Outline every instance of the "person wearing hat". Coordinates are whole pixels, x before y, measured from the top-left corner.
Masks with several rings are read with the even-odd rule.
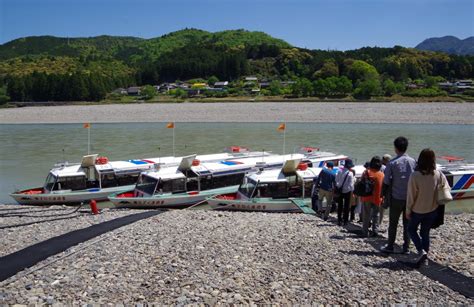
[[[316,183],[316,187],[319,188],[319,195],[318,210],[323,213],[323,218],[325,221],[328,219],[331,208],[333,197],[333,193],[335,185],[335,180],[336,176],[333,171],[334,166],[333,162],[330,161],[326,163],[326,167],[322,169],[319,175]],[[323,202],[324,198],[326,201],[326,205],[323,211]]]
[[[385,171],[386,166],[390,161],[392,158],[393,157],[389,154],[384,154],[382,158],[382,165],[380,171],[383,172]]]
[[[354,167],[353,161],[351,159],[347,159],[344,164],[343,170],[337,173],[335,181],[336,181],[336,189],[339,193],[338,202],[338,225],[347,225],[348,221],[350,208],[351,204],[351,195],[354,189],[355,178],[354,174],[351,169]]]

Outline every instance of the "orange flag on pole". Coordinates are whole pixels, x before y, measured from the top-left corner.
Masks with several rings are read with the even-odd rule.
[[[169,122],[166,126],[166,128],[174,129],[175,125],[174,126],[174,122]]]
[[[84,123],[83,126],[83,128],[89,129],[91,127],[90,123]]]
[[[277,129],[279,131],[285,131],[286,127],[286,125],[287,124],[283,123],[279,125]]]

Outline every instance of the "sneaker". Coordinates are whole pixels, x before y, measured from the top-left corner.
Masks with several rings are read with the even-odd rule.
[[[427,253],[423,250],[420,252],[418,252],[418,258],[416,260],[416,264],[418,267],[424,263],[427,259]]]
[[[401,253],[405,255],[411,254],[410,253],[410,252],[408,248],[405,247],[403,248]]]
[[[394,251],[393,246],[389,246],[388,244],[383,246],[380,249],[381,252],[388,253],[393,253]]]

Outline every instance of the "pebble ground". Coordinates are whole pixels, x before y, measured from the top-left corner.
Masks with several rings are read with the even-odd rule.
[[[224,212],[193,210],[174,210],[128,225],[81,244],[48,259],[0,284],[0,304],[80,304],[93,303],[136,304],[150,303],[183,305],[188,304],[364,304],[460,304],[473,305],[473,301],[437,282],[377,251],[370,243],[382,238],[362,239],[329,221],[325,222],[317,217],[300,214],[279,214]],[[472,276],[473,214],[447,215],[445,225],[433,232],[433,259],[447,265],[468,276]],[[19,244],[10,238],[1,246],[4,254],[63,232],[85,227],[97,218],[84,213],[80,218],[60,222],[55,226],[42,223],[29,230],[17,229]],[[138,212],[108,210],[102,214],[104,220]],[[0,237],[11,236],[5,229],[0,231]],[[3,217],[2,225],[7,222]]]

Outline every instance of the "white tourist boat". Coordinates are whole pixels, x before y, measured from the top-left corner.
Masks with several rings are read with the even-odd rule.
[[[155,171],[142,172],[134,189],[129,191],[116,193],[109,196],[109,200],[118,208],[179,208],[195,204],[212,195],[237,191],[239,184],[247,173],[269,168],[280,168],[286,160],[293,157],[304,158],[303,154],[292,154],[288,155],[273,155],[235,159],[217,162],[200,162],[194,155],[184,158],[177,168],[162,168]]]
[[[211,208],[217,210],[248,211],[275,212],[290,213],[307,213],[312,214],[316,213],[311,209],[311,193],[314,178],[318,176],[322,169],[319,167],[308,167],[308,163],[299,159],[287,160],[281,169],[275,169],[265,170],[246,175],[239,187],[237,192],[228,193],[224,193],[205,199]],[[365,169],[363,165],[357,165],[352,168],[355,173],[356,178],[360,177]],[[339,168],[343,167],[342,163]]]
[[[44,186],[26,189],[9,194],[20,204],[29,205],[44,205],[75,204],[89,201],[93,199],[97,201],[106,200],[108,195],[112,193],[133,189],[141,172],[158,168],[175,167],[181,162],[182,157],[164,157],[123,161],[110,161],[105,157],[99,157],[95,154],[84,156],[81,163],[73,164],[63,163],[50,170],[46,180]],[[231,159],[252,157],[273,156],[268,152],[251,152],[246,147],[232,146],[222,153],[203,155],[196,156],[200,161],[223,161]]]
[[[471,199],[474,198],[474,164],[468,163],[449,163],[451,164],[439,165],[438,169],[443,172],[451,188],[451,193],[453,196],[453,200]]]
[[[321,168],[312,167],[308,167],[307,163],[302,163],[301,159],[287,160],[285,164],[281,169],[264,170],[245,176],[237,191],[230,193],[223,193],[206,199],[212,209],[221,210],[248,211],[277,212],[296,212],[315,213],[311,208],[311,191],[314,178],[319,175]]]

